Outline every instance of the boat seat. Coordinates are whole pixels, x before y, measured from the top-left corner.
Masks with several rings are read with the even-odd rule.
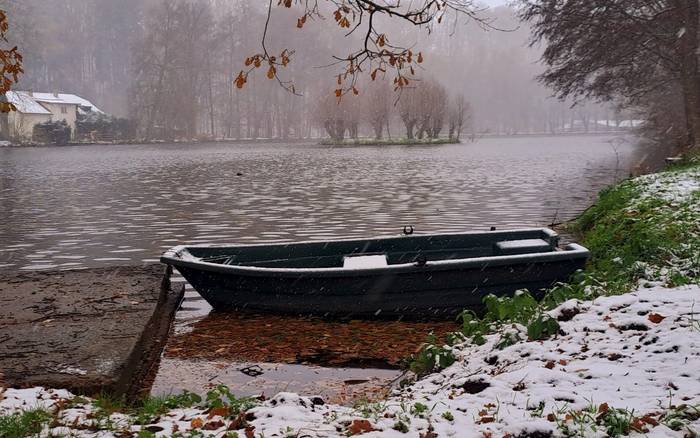
[[[366,269],[386,267],[388,266],[386,254],[374,254],[371,255],[345,256],[343,260],[343,267],[347,269]]]
[[[512,240],[496,242],[494,245],[494,252],[498,255],[510,255],[545,252],[551,252],[553,249],[549,242],[542,239],[524,239],[520,240]]]

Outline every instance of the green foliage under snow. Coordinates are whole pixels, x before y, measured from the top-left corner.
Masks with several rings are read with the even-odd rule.
[[[569,225],[570,229],[591,252],[592,257],[584,272],[576,273],[569,284],[560,284],[546,293],[539,302],[528,291],[520,291],[511,297],[498,297],[491,295],[484,297],[485,314],[481,317],[472,311],[465,311],[459,317],[462,323],[461,331],[448,336],[445,342],[440,342],[432,335],[424,346],[410,361],[410,369],[421,376],[454,364],[453,344],[466,341],[476,345],[484,345],[486,334],[501,333],[501,338],[494,348],[502,349],[522,340],[542,340],[558,334],[559,324],[547,312],[571,299],[588,300],[601,296],[624,294],[639,285],[661,285],[671,287],[700,282],[700,160],[694,159],[678,165],[664,172],[630,179],[601,192],[598,202]]]

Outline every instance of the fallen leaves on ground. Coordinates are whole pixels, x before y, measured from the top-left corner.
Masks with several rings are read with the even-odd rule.
[[[204,423],[204,421],[200,418],[197,417],[197,418],[192,419],[190,425],[192,429],[199,429],[203,427]]]
[[[650,313],[648,317],[649,321],[650,321],[655,324],[658,324],[662,322],[665,318],[665,317],[657,313]]]
[[[457,329],[456,322],[344,321],[329,321],[313,318],[227,313],[213,313],[194,324],[190,332],[173,336],[168,342],[165,353],[167,357],[186,359],[231,360],[251,362],[306,363],[333,366],[399,367],[402,361],[415,352],[416,346],[421,344],[432,331],[439,338]]]
[[[352,435],[357,435],[371,432],[375,430],[372,425],[368,420],[354,420],[348,428],[348,432]]]

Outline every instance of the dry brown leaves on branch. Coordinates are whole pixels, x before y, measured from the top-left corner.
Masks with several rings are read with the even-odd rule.
[[[0,96],[4,96],[11,89],[12,85],[18,82],[20,76],[23,72],[22,63],[23,59],[16,46],[9,49],[4,47],[0,48]],[[0,10],[0,41],[5,46],[8,42],[6,35],[9,29],[8,17],[5,11]],[[0,112],[5,113],[16,110],[14,105],[3,100],[0,104]]]
[[[377,79],[378,74],[389,74],[393,79],[394,90],[399,91],[408,86],[415,78],[417,66],[423,62],[423,53],[415,53],[409,48],[391,44],[389,37],[378,29],[374,19],[377,14],[402,21],[412,26],[425,26],[430,33],[433,23],[440,24],[448,12],[466,16],[484,26],[488,26],[488,22],[479,16],[481,11],[475,5],[473,0],[423,0],[416,2],[406,2],[382,0],[278,0],[278,7],[290,8],[295,4],[303,9],[303,13],[297,20],[296,25],[297,29],[303,29],[309,18],[325,19],[320,11],[319,2],[331,7],[333,18],[338,27],[345,32],[346,37],[361,29],[364,34],[363,42],[359,48],[342,57],[334,57],[335,61],[331,64],[340,66],[335,96],[339,99],[349,93],[358,95],[357,82],[359,74],[367,72],[373,81]],[[273,0],[269,0],[268,13],[262,39],[262,52],[247,58],[246,69],[241,70],[234,83],[238,89],[245,87],[249,74],[263,65],[267,67],[267,78],[276,80],[288,91],[297,94],[293,84],[280,78],[277,67],[285,67],[290,63],[292,52],[286,49],[277,57],[270,54],[266,47],[267,33],[273,6]]]

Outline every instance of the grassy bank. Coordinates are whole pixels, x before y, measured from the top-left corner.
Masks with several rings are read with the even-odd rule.
[[[608,293],[624,293],[640,281],[657,283],[672,287],[697,282],[700,277],[700,160],[691,162],[681,163],[666,171],[628,180],[602,192],[597,203],[571,224],[570,228],[591,251],[592,258],[586,272],[605,286]]]
[[[360,139],[350,139],[339,141],[328,139],[323,140],[319,143],[322,145],[335,146],[355,146],[359,145],[364,146],[382,146],[411,145],[430,145],[453,144],[459,144],[461,140],[449,138],[425,139],[410,139],[406,138],[386,139],[375,139],[364,138]]]
[[[486,335],[500,333],[501,339],[497,345],[501,349],[523,340],[541,340],[557,334],[560,324],[548,313],[568,300],[592,300],[599,297],[624,294],[639,287],[672,287],[700,283],[700,158],[677,164],[665,171],[626,180],[601,192],[596,203],[568,226],[568,230],[577,236],[577,240],[591,251],[591,258],[585,270],[576,274],[570,283],[560,285],[549,291],[539,303],[525,290],[512,297],[485,297],[487,313],[481,317],[468,310],[461,315],[462,330],[443,339],[431,338],[409,362],[410,369],[420,376],[448,367],[456,360],[451,347],[464,342],[479,346],[484,344]],[[514,324],[524,327],[521,332],[507,329]]]

